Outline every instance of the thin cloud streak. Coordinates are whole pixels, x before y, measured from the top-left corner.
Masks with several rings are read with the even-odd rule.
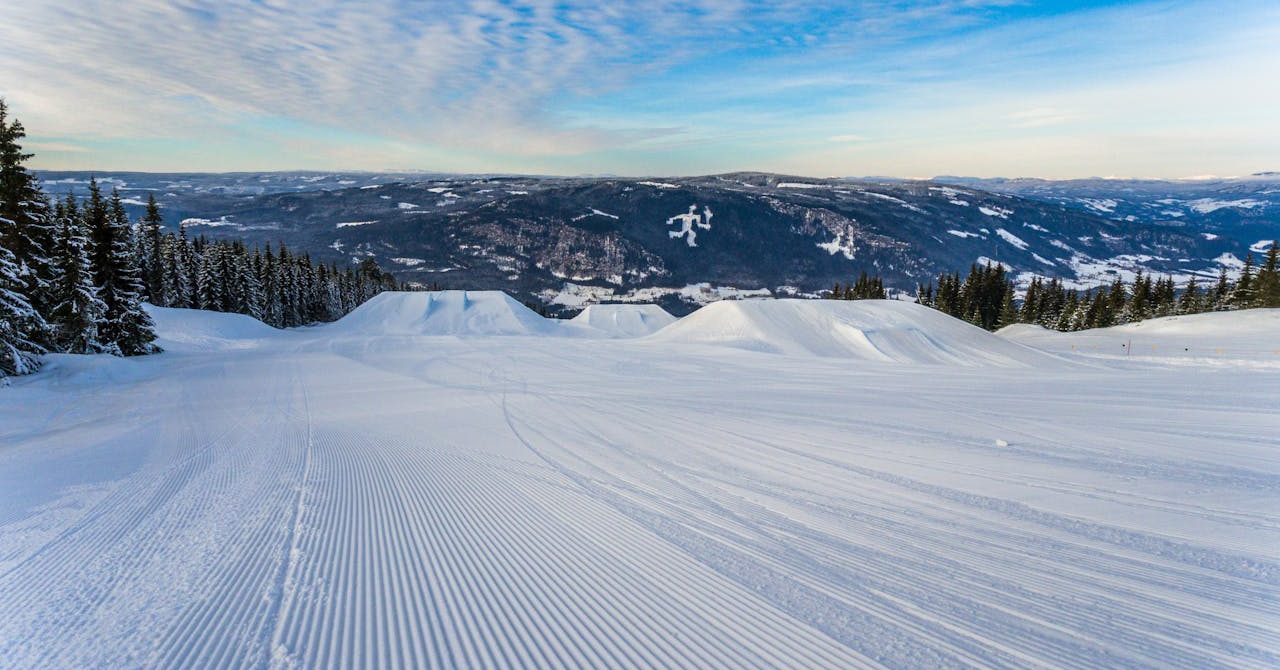
[[[48,145],[86,148],[40,159],[61,165],[236,169],[291,167],[619,173],[687,172],[699,167],[782,169],[819,174],[869,172],[927,173],[931,154],[902,150],[914,142],[936,142],[936,169],[985,173],[1005,163],[982,159],[984,143],[994,139],[1037,152],[1022,163],[1037,174],[1062,172],[1042,134],[1074,132],[1075,146],[1095,146],[1106,137],[1129,136],[1150,107],[1184,99],[1187,87],[1210,89],[1236,109],[1275,101],[1275,93],[1225,88],[1202,65],[1225,68],[1238,80],[1275,73],[1280,11],[1263,3],[1241,3],[1227,16],[1208,3],[1151,2],[1045,14],[1002,1],[879,2],[835,9],[823,3],[678,0],[608,3],[480,0],[411,2],[141,0],[131,2],[34,0],[0,7],[0,88],[33,136]],[[1209,100],[1184,108],[1182,131],[1277,134],[1277,123],[1251,117],[1216,119]],[[1152,105],[1125,99],[1117,90],[1155,80]],[[1167,166],[1179,173],[1203,172],[1190,153]],[[1265,146],[1240,161],[1266,160]]]

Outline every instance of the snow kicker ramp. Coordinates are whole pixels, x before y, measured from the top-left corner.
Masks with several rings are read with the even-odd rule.
[[[575,325],[586,327],[610,337],[639,337],[649,335],[675,322],[676,318],[657,305],[647,304],[599,304],[589,306],[568,322]]]
[[[376,296],[329,327],[339,334],[416,335],[457,336],[480,335],[519,335],[552,334],[555,325],[501,291],[473,291],[453,290],[430,292],[385,292]]]
[[[844,301],[787,300],[725,301],[708,305],[649,338],[668,343],[718,345],[770,353],[847,358],[870,361],[959,366],[1024,366],[1051,363],[1055,358],[1004,339],[932,309],[915,304],[884,300]]]

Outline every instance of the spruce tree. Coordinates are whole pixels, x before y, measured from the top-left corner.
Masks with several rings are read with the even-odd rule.
[[[1006,283],[1001,302],[1000,312],[995,325],[997,329],[1009,326],[1019,322],[1019,315],[1014,303],[1014,286],[1010,283]]]
[[[1259,270],[1255,282],[1256,295],[1254,300],[1257,307],[1280,307],[1280,254],[1280,241],[1274,241],[1268,250],[1263,265]]]
[[[52,262],[49,253],[53,243],[53,223],[49,204],[36,179],[23,165],[32,155],[22,150],[21,141],[25,136],[25,130],[19,120],[9,120],[6,102],[0,98],[0,245],[6,248],[10,256],[13,287],[35,311],[36,317],[24,319],[23,336],[43,347],[51,344],[52,332],[45,319],[51,306],[50,287],[53,275]]]
[[[139,237],[141,253],[140,257],[143,274],[146,300],[158,306],[166,306],[168,302],[165,290],[165,265],[163,257],[162,233],[163,219],[153,194],[148,194],[148,199]]]
[[[1178,300],[1176,313],[1184,315],[1198,313],[1203,309],[1200,291],[1197,285],[1195,278],[1191,277]]]
[[[1213,290],[1207,299],[1207,308],[1214,311],[1221,311],[1229,309],[1230,285],[1225,267],[1220,269],[1217,281]]]
[[[1102,320],[1094,327],[1106,327],[1126,323],[1125,312],[1128,299],[1128,295],[1123,279],[1117,278],[1111,285],[1108,293],[1106,310],[1102,313]]]
[[[1125,317],[1125,322],[1135,322],[1143,320],[1149,315],[1150,285],[1148,279],[1141,270],[1138,270],[1134,278],[1132,293],[1126,306]]]
[[[95,249],[95,255],[102,259],[100,292],[107,309],[100,332],[103,342],[114,353],[125,356],[143,355],[160,351],[154,343],[156,338],[153,321],[141,306],[142,283],[131,233],[131,226],[117,192],[113,191],[107,210],[106,221],[94,242],[106,248]]]
[[[178,235],[168,235],[164,237],[165,293],[168,306],[180,308],[192,308],[196,306],[193,300],[194,289],[190,281],[191,274],[190,265],[193,254],[184,226],[180,226]]]
[[[1227,299],[1227,303],[1231,309],[1246,309],[1254,306],[1257,298],[1257,292],[1254,283],[1254,260],[1251,253],[1246,255],[1240,278],[1236,282]]]
[[[55,244],[55,276],[53,288],[54,304],[50,318],[55,325],[55,342],[62,351],[80,354],[103,352],[98,325],[105,319],[106,307],[92,281],[92,271],[88,250],[88,241],[74,198],[68,196],[66,203],[60,206]]]
[[[27,286],[15,256],[0,242],[0,378],[12,375],[28,374],[37,370],[40,364],[39,355],[45,352],[45,348],[33,339],[32,332],[47,332],[44,322],[25,295]]]

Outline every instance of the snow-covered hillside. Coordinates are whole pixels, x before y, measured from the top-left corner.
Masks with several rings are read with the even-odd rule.
[[[1222,364],[1249,367],[1280,367],[1280,309],[1252,309],[1225,313],[1210,313],[1165,317],[1108,328],[1065,333],[1026,324],[1017,324],[1001,330],[997,334],[1010,340],[1048,351],[1092,357],[1138,359],[1168,363]]]
[[[609,323],[635,336],[633,312],[598,311],[577,325],[549,323],[499,294],[385,294],[337,323],[283,333],[234,315],[155,309],[166,353],[137,359],[58,356],[40,373],[0,389],[0,666],[7,668],[136,667],[737,667],[836,668],[1071,667],[1273,668],[1280,664],[1280,436],[1280,370],[1162,360],[1163,346],[1139,360],[1116,362],[1036,337],[1001,338],[905,303],[743,301],[713,305],[644,337],[616,338]],[[1230,335],[1260,352],[1276,341],[1274,310],[1193,318],[1178,341],[1208,347]],[[1169,323],[1130,328],[1173,334]]]

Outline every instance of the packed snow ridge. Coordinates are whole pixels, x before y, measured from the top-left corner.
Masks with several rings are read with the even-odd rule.
[[[368,301],[335,323],[323,327],[326,331],[340,335],[450,335],[457,336],[550,334],[555,324],[534,312],[505,293],[497,291],[470,291],[454,290],[433,292],[385,292]]]
[[[570,321],[613,337],[639,337],[652,334],[676,321],[676,318],[657,305],[643,304],[595,304],[587,307]]]
[[[669,344],[717,345],[777,354],[834,357],[868,361],[933,365],[976,366],[992,365],[1005,366],[1049,365],[1057,361],[1035,350],[1001,340],[995,335],[926,307],[900,301],[830,301],[783,299],[777,300],[726,301],[710,304],[657,333],[653,339]]]

